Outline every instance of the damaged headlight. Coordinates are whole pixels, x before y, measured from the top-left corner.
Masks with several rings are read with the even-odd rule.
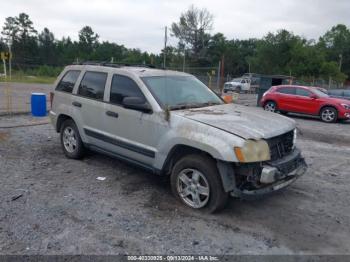
[[[271,159],[269,147],[266,141],[262,140],[255,141],[253,140],[246,140],[243,146],[244,147],[234,147],[234,149],[236,156],[239,161],[244,163],[255,162],[267,161]]]

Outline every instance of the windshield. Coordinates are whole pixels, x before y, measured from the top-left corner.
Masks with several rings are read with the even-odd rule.
[[[313,94],[315,94],[320,97],[329,97],[329,95],[315,88],[311,90],[315,93]]]
[[[219,104],[223,104],[223,101],[212,91],[200,81],[196,78],[191,76],[157,76],[153,77],[143,77],[142,79],[153,95],[163,108],[178,109],[200,107]]]

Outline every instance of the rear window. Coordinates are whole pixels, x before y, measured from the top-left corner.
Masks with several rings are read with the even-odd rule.
[[[276,91],[276,92],[284,94],[294,94],[292,95],[296,94],[295,88],[293,87],[280,87],[282,88],[278,88]]]
[[[59,83],[56,88],[57,91],[60,91],[72,93],[74,86],[79,76],[81,71],[77,70],[69,70],[71,71],[67,71],[66,73]]]
[[[78,94],[82,96],[98,100],[103,100],[104,93],[107,76],[107,73],[99,72],[86,72],[79,86]]]

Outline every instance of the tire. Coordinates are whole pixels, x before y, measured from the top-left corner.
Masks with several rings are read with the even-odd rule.
[[[241,87],[239,86],[237,87],[236,87],[235,91],[239,93],[241,93]]]
[[[171,187],[173,193],[178,200],[187,206],[196,209],[209,213],[212,213],[223,209],[226,205],[229,195],[228,193],[224,191],[221,179],[214,160],[206,156],[198,155],[188,155],[179,160],[174,166],[171,175]]]
[[[267,101],[264,106],[264,110],[267,111],[272,112],[276,112],[277,110],[277,104],[273,101]]]
[[[331,107],[325,107],[321,109],[320,116],[322,121],[328,123],[333,123],[337,121],[338,116],[338,112],[335,108]]]
[[[280,114],[285,115],[285,116],[289,114],[288,113],[287,111],[280,111]]]
[[[60,130],[60,134],[61,144],[63,151],[67,158],[74,159],[81,159],[84,155],[86,150],[82,141],[77,127],[73,120],[69,119],[64,121],[62,125]]]

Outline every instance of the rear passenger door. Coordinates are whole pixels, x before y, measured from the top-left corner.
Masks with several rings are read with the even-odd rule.
[[[277,98],[278,109],[280,109],[283,111],[287,111],[294,112],[296,108],[295,105],[295,88],[290,86],[283,86],[285,87],[281,87],[276,90]]]
[[[53,112],[58,112],[69,115],[71,108],[73,99],[72,97],[72,93],[81,72],[80,70],[69,70],[67,71],[66,71],[61,79],[57,85],[55,89],[54,97],[53,108],[52,107]]]
[[[108,73],[104,72],[86,71],[83,76],[80,83],[76,94],[72,102],[72,107],[74,111],[73,115],[77,118],[77,120],[80,124],[80,133],[83,132],[82,137],[84,142],[89,144],[98,145],[98,140],[92,136],[88,135],[93,132],[100,132],[101,129],[103,133],[105,108],[106,104],[104,102],[104,95],[105,87],[107,83]]]

